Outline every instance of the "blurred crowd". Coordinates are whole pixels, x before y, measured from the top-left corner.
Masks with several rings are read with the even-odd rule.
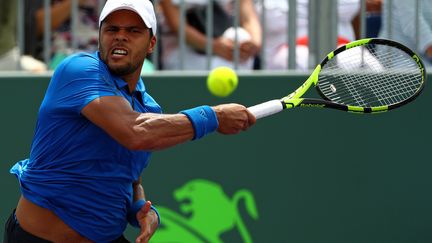
[[[288,46],[287,39],[289,0],[157,0],[156,5],[159,29],[157,57],[149,56],[142,72],[150,72],[156,69],[167,70],[205,70],[219,66],[228,66],[241,70],[265,69],[270,70],[283,70],[288,68]],[[49,30],[46,29],[44,0],[23,0],[22,16],[23,44],[18,44],[18,8],[16,0],[1,0],[0,17],[0,70],[23,70],[37,72],[54,69],[60,61],[72,53],[77,51],[94,52],[98,47],[98,16],[102,0],[51,0]],[[423,57],[426,62],[432,62],[432,0],[419,0],[420,8],[416,8],[416,1],[392,0],[389,7],[387,0],[366,0],[366,32],[361,36],[360,32],[361,26],[360,16],[361,0],[337,0],[337,45],[341,45],[362,37],[373,37],[392,38],[407,45]],[[308,0],[297,0],[296,9],[297,14],[296,27],[296,70],[308,70],[308,46]],[[212,2],[214,24],[207,35],[207,5]],[[44,50],[45,35],[49,35],[49,50]],[[72,18],[73,3],[77,4],[76,18]],[[391,10],[391,24],[387,23],[388,10]],[[392,26],[390,32],[387,26]],[[262,59],[267,60],[263,65]],[[183,15],[185,20],[180,21]]]

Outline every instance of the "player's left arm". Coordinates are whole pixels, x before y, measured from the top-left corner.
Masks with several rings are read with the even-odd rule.
[[[145,201],[145,202],[138,211],[135,216],[139,224],[140,228],[140,233],[135,242],[148,242],[156,230],[159,225],[159,217],[155,210],[157,209],[151,207],[151,202],[145,200],[145,196],[144,189],[141,182],[141,176],[138,180],[133,183],[133,202],[135,203],[139,201]]]

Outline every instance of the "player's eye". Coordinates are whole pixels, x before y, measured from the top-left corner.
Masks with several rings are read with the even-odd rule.
[[[114,32],[118,30],[119,29],[113,26],[109,26],[111,27],[107,27],[105,30],[108,32]]]
[[[141,33],[142,31],[138,28],[132,28],[131,27],[130,32],[135,33]]]

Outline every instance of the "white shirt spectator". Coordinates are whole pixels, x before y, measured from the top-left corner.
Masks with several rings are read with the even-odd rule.
[[[264,0],[264,4],[266,13],[266,33],[265,46],[261,47],[265,49],[266,69],[275,70],[287,69],[288,50],[287,39],[288,10],[289,10],[288,2],[283,0]],[[297,33],[296,64],[298,70],[308,70],[308,22],[309,0],[297,0]],[[345,44],[351,41],[355,40],[355,33],[351,22],[360,9],[360,0],[338,0],[338,27],[338,45]],[[263,7],[260,2],[256,4],[258,14],[262,14]]]
[[[406,45],[420,55],[423,59],[426,66],[431,68],[432,54],[432,0],[420,0],[419,14],[416,16],[416,5],[414,1],[398,0],[393,0],[391,8],[392,13],[391,26],[392,26],[391,35],[389,35],[388,24],[388,1],[384,1],[382,25],[380,35],[381,38],[385,38],[392,39]],[[418,46],[416,43],[416,22],[418,18],[419,27]]]

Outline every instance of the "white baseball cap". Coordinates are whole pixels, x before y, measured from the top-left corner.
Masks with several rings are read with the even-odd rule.
[[[157,27],[156,18],[153,6],[150,0],[107,0],[103,8],[99,18],[99,26],[101,26],[102,21],[110,14],[115,11],[122,10],[124,9],[133,11],[140,16],[147,27],[152,29],[153,35],[156,35]]]

